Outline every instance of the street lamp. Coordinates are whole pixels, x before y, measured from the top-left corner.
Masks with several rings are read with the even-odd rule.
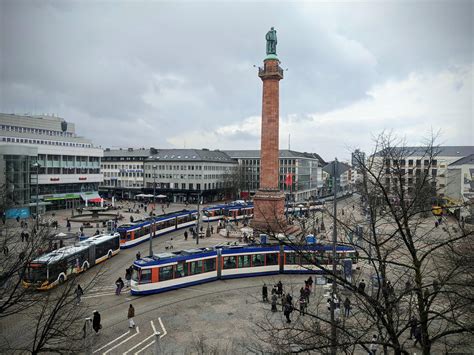
[[[153,248],[152,241],[155,236],[155,230],[156,228],[155,223],[155,219],[153,215],[155,213],[152,213],[152,233],[150,233],[149,244],[149,253],[151,258],[153,255]],[[156,206],[156,202],[155,198],[156,192],[156,171],[157,167],[158,166],[154,165],[152,166],[153,172],[153,210],[155,210]]]
[[[39,220],[39,169],[41,166],[38,162],[34,162],[36,163],[32,164],[32,167],[36,168],[36,230],[38,230]]]

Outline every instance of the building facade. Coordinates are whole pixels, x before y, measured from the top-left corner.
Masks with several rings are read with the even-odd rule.
[[[317,196],[323,185],[322,174],[322,166],[324,162],[320,156],[314,153],[303,153],[290,150],[279,150],[279,189],[285,193],[288,199],[296,201],[303,201]],[[243,189],[242,194],[243,198],[254,195],[260,186],[260,150],[227,150],[224,152],[237,161],[241,168],[245,188]]]
[[[122,198],[131,199],[140,194],[145,186],[144,181],[144,162],[152,155],[157,153],[157,149],[151,148],[147,149],[143,148],[137,149],[132,148],[122,149],[115,149],[105,148],[101,166],[104,178],[100,186],[100,191],[108,197],[116,196]]]
[[[429,175],[433,188],[438,196],[445,196],[448,183],[448,166],[458,160],[474,153],[474,146],[443,146],[434,148],[430,157],[426,147],[405,147],[401,148],[397,147],[391,148],[392,152],[388,155],[382,152],[378,153],[374,156],[376,160],[380,160],[379,164],[374,165],[376,169],[383,168],[385,185],[396,190],[399,186],[403,186],[408,192],[414,191],[417,181],[426,174]],[[401,181],[397,180],[401,174]]]
[[[200,195],[204,202],[208,202],[225,199],[225,186],[226,175],[230,174],[237,165],[237,161],[233,159],[223,152],[218,150],[213,151],[205,149],[159,149],[147,159],[144,162],[144,187],[143,191],[148,194],[165,195],[169,201],[182,203],[185,202],[195,202]]]
[[[447,178],[446,196],[457,206],[454,211],[455,215],[459,217],[469,218],[469,220],[474,222],[474,154],[471,154],[448,165]]]
[[[17,208],[34,209],[38,198],[38,204],[41,210],[68,208],[78,205],[85,200],[98,198],[98,187],[103,178],[100,169],[100,162],[103,155],[102,149],[95,147],[90,140],[81,137],[76,134],[74,124],[66,121],[62,118],[51,116],[36,116],[5,114],[0,114],[0,166],[3,170],[1,176],[7,191],[13,191],[12,200]],[[21,171],[11,175],[15,165],[21,167]]]

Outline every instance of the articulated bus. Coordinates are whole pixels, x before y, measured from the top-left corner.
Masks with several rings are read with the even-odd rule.
[[[66,281],[69,276],[83,272],[89,268],[110,258],[115,255],[120,251],[119,234],[115,233],[110,235],[98,235],[70,246],[64,247],[47,253],[35,259],[28,264],[26,268],[23,280],[23,286],[27,288],[35,288],[39,290],[46,290]]]

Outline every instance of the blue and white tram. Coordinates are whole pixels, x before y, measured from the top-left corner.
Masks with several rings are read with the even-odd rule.
[[[332,245],[306,245],[298,248],[286,246],[254,245],[219,246],[211,248],[202,248],[158,254],[135,261],[133,265],[133,273],[131,285],[131,295],[139,295],[157,293],[221,279],[269,275],[283,273],[309,273],[324,274],[324,266],[329,267],[332,263]],[[335,248],[338,255],[338,270],[342,269],[347,260],[354,270],[357,266],[357,253],[354,247],[339,245]]]
[[[211,221],[215,221],[220,220],[225,218],[230,221],[240,220],[246,218],[248,219],[253,217],[253,213],[254,207],[252,203],[230,203],[232,204],[219,205],[215,206],[207,207],[203,209],[203,215],[202,219],[204,222]]]
[[[193,210],[192,211],[184,210],[177,212],[171,213],[143,220],[137,220],[131,223],[120,225],[117,230],[120,235],[120,248],[123,249],[129,248],[148,240],[151,234],[155,233],[155,236],[157,236],[183,228],[196,225],[197,211]]]

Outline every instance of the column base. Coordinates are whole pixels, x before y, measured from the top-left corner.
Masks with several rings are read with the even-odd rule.
[[[257,191],[257,192],[253,199],[254,205],[254,215],[250,225],[256,233],[264,233],[269,235],[273,235],[284,232],[286,229],[286,220],[284,212],[285,198],[284,194],[278,190],[264,190],[262,189]]]

